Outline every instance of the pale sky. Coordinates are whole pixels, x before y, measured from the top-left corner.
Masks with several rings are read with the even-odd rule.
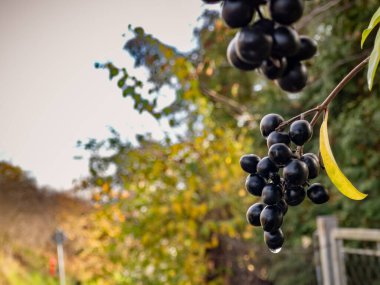
[[[87,160],[73,160],[74,155],[83,154],[75,146],[77,140],[89,138],[106,138],[109,134],[107,126],[115,127],[123,136],[133,139],[136,133],[152,132],[156,138],[162,138],[162,127],[153,119],[146,115],[140,115],[133,110],[131,102],[122,98],[115,83],[109,81],[106,71],[93,69],[94,62],[112,61],[120,65],[131,66],[132,61],[122,49],[126,39],[121,36],[128,31],[127,25],[140,26],[166,43],[173,45],[182,50],[190,50],[194,45],[192,31],[202,11],[205,7],[200,0],[63,0],[0,0],[0,160],[10,161],[31,172],[40,185],[49,185],[59,189],[70,187],[73,179],[87,174]]]

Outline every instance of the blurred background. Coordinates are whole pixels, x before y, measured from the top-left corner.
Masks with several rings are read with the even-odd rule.
[[[380,227],[380,198],[377,194],[380,184],[380,118],[379,83],[369,94],[364,71],[354,78],[335,100],[330,109],[330,138],[336,159],[344,172],[360,190],[370,195],[360,203],[341,196],[324,174],[318,180],[329,187],[331,197],[329,203],[318,207],[307,201],[287,213],[284,225],[285,245],[279,254],[270,253],[263,242],[262,231],[248,225],[245,218],[247,208],[257,201],[244,190],[245,175],[238,164],[242,154],[253,153],[264,156],[267,151],[266,143],[259,134],[258,123],[263,115],[274,112],[289,118],[316,105],[326,97],[343,76],[371,52],[373,38],[360,50],[361,33],[380,4],[375,0],[321,0],[305,1],[305,15],[296,25],[297,30],[314,38],[319,44],[318,56],[307,63],[309,70],[309,84],[301,93],[287,94],[256,72],[244,73],[229,66],[225,56],[228,43],[235,32],[225,26],[219,16],[219,5],[204,5],[201,1],[173,0],[139,2],[127,0],[100,1],[0,0],[0,133],[0,284],[59,284],[56,230],[62,231],[66,284],[216,284],[288,285],[293,284],[380,284],[380,243],[379,233],[373,229]],[[339,227],[355,229],[336,236],[333,245],[323,243],[324,238],[330,239],[329,229]],[[317,130],[306,151],[318,152]],[[340,282],[325,283],[336,273]],[[326,264],[326,253],[334,262]],[[316,217],[330,215],[325,221]]]

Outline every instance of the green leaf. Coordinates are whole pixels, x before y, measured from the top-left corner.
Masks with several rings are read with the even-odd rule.
[[[372,18],[369,25],[367,29],[364,30],[362,34],[361,46],[363,49],[363,46],[367,38],[371,32],[380,22],[380,6],[378,9],[372,17]]]
[[[364,199],[367,195],[359,191],[355,187],[347,178],[342,172],[336,162],[331,149],[329,141],[328,132],[328,128],[327,124],[328,120],[328,111],[326,114],[320,130],[320,150],[325,169],[329,177],[332,182],[342,194],[351,199],[356,200],[360,200]]]
[[[373,51],[371,53],[369,61],[368,69],[367,78],[369,89],[370,90],[372,90],[373,85],[376,72],[379,64],[380,58],[380,30],[378,30],[376,37]]]

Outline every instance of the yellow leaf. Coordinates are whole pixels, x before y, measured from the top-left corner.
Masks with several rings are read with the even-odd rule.
[[[361,200],[365,198],[367,194],[362,193],[358,190],[353,185],[342,172],[336,162],[331,149],[328,136],[328,128],[327,124],[328,120],[328,113],[327,111],[320,130],[320,150],[324,165],[327,173],[329,177],[332,182],[342,194],[353,200]]]

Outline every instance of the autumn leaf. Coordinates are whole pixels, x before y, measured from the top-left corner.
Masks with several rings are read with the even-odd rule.
[[[358,190],[355,187],[347,178],[342,172],[336,162],[331,149],[329,141],[328,132],[328,128],[327,124],[328,120],[328,113],[327,111],[320,130],[320,150],[326,172],[332,182],[342,194],[351,199],[356,200],[361,200],[365,198],[367,194],[362,193]]]

